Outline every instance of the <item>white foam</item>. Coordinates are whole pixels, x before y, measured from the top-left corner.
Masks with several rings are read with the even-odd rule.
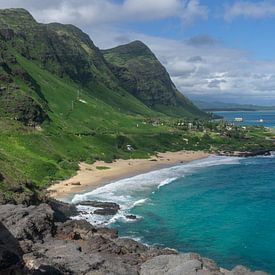
[[[239,164],[240,158],[235,157],[211,156],[210,157],[184,164],[142,174],[129,178],[110,183],[85,194],[77,194],[73,197],[72,202],[76,203],[87,200],[111,201],[120,204],[121,209],[117,215],[107,219],[97,215],[90,215],[91,217],[84,216],[86,219],[92,223],[110,224],[118,220],[126,221],[126,216],[131,208],[139,206],[145,203],[154,190],[160,189],[162,186],[170,184],[178,178],[183,177],[199,169],[211,166],[231,164]]]
[[[157,188],[160,189],[161,187],[169,184],[177,179],[176,177],[172,177],[174,178],[169,178],[165,180],[164,180],[159,184]]]
[[[142,199],[138,200],[133,203],[133,207],[144,204],[148,199],[147,197],[146,199]]]

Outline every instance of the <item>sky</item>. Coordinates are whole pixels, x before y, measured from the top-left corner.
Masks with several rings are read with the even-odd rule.
[[[216,101],[270,105],[275,105],[275,0],[0,0],[0,8],[25,8],[30,11],[36,20],[43,23],[56,22],[74,24],[90,35],[95,44],[101,48],[109,48],[135,40],[140,40],[147,44],[166,68],[178,89],[185,95],[192,99],[208,101]]]

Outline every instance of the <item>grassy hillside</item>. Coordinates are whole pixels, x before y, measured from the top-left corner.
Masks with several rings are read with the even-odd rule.
[[[125,59],[119,66],[111,63],[112,56],[108,52],[104,52],[106,59],[86,34],[72,25],[50,24],[46,25],[37,23],[27,11],[19,9],[0,10],[0,182],[0,202],[1,195],[7,198],[15,197],[19,202],[22,194],[32,194],[32,190],[46,187],[53,181],[71,176],[76,173],[79,161],[93,162],[99,159],[109,162],[117,158],[145,158],[158,151],[189,149],[198,150],[204,149],[209,150],[242,147],[242,150],[257,148],[260,143],[261,147],[271,147],[271,141],[262,139],[267,132],[261,128],[252,131],[241,140],[236,129],[236,134],[223,137],[219,133],[213,134],[213,128],[217,132],[222,131],[205,119],[205,114],[197,109],[194,105],[177,92],[167,73],[147,47],[135,42],[132,46],[141,45],[133,58],[131,49],[131,64],[137,64],[138,77],[132,86],[133,72],[124,66]],[[117,73],[118,66],[124,76],[129,74],[129,83],[123,81]],[[142,87],[138,90],[144,97],[148,93],[146,100],[133,92],[136,87]],[[151,67],[144,66],[144,55],[150,59],[146,61]],[[135,149],[131,151],[127,150],[129,143]],[[120,56],[115,60],[121,60]],[[257,137],[255,142],[255,132]]]

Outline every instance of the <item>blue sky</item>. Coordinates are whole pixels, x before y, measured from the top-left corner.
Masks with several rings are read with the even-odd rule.
[[[63,23],[71,23],[77,25],[90,35],[95,44],[101,48],[107,48],[138,39],[146,43],[156,55],[167,69],[179,90],[193,99],[215,100],[246,103],[275,104],[275,0],[269,0],[46,0],[0,0],[0,8],[21,7],[28,9],[38,21],[45,23],[55,21]]]

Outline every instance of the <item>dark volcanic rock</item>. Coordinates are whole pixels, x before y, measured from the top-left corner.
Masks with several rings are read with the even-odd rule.
[[[116,214],[118,211],[117,209],[111,208],[103,208],[101,209],[97,209],[92,213],[94,214],[108,216],[108,215],[112,216]]]
[[[92,201],[81,201],[83,202],[79,202],[78,205],[90,206],[98,208],[111,208],[119,210],[120,208],[121,207],[117,204],[112,202],[108,202]]]
[[[70,213],[70,206],[51,200],[54,210],[46,203],[37,206],[9,205],[0,205],[0,275],[27,274],[39,275],[44,274],[55,275],[66,274],[75,275],[88,274],[103,275],[107,274],[122,275],[155,275],[168,274],[175,275],[179,274],[232,275],[261,275],[266,274],[261,272],[252,272],[243,266],[238,266],[231,271],[220,269],[214,261],[204,258],[197,254],[192,253],[180,254],[174,250],[146,246],[130,239],[117,237],[117,231],[112,229],[95,227],[84,220],[72,220],[60,221]],[[55,223],[54,216],[59,217]],[[62,214],[60,219],[60,210]]]
[[[234,268],[228,273],[227,272],[224,274],[233,275],[254,275],[252,274],[257,275],[267,275],[267,273],[259,271],[252,272],[251,270],[241,265],[239,265]]]
[[[135,220],[138,218],[134,215],[126,215],[126,218],[131,220]]]
[[[91,238],[97,230],[91,224],[84,220],[70,220],[66,222],[61,224],[57,227],[57,234],[56,236],[61,239],[80,240],[78,239],[86,240]]]
[[[38,206],[31,206],[27,207],[22,205],[12,205],[9,204],[0,206],[0,220],[16,239],[20,241],[29,240],[34,241],[41,240],[48,236],[51,236],[54,230],[53,215],[53,211],[50,206],[46,204],[42,204]]]
[[[48,198],[46,202],[50,205],[54,212],[54,221],[57,222],[64,222],[70,219],[70,217],[72,217],[78,215],[78,212],[75,205],[66,203],[50,198]]]
[[[20,274],[20,269],[21,271],[23,267],[22,262],[22,251],[19,245],[19,243],[17,239],[13,237],[13,236],[5,226],[0,221],[0,274]]]
[[[271,151],[269,150],[255,150],[251,151],[239,152],[234,151],[232,152],[223,151],[217,152],[218,155],[225,156],[230,156],[243,157],[247,157],[264,156],[269,156],[271,155]]]
[[[111,216],[116,214],[120,208],[120,207],[118,204],[111,202],[90,201],[89,201],[85,201],[78,203],[78,205],[89,206],[97,208],[99,208],[94,211],[93,214],[102,215],[106,216],[109,215]]]

